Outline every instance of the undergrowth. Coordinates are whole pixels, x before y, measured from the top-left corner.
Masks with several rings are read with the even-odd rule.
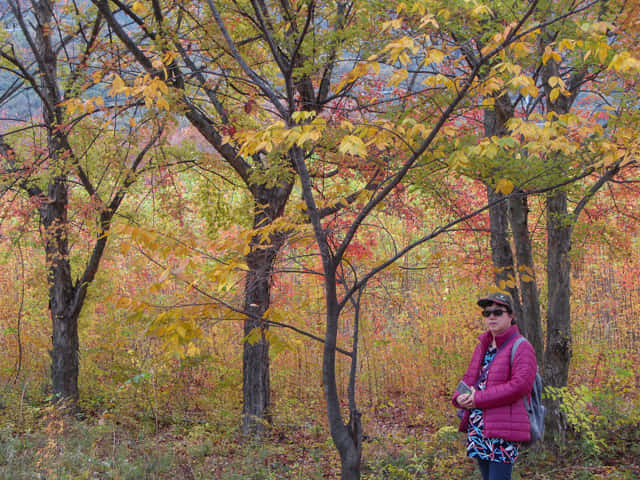
[[[11,408],[3,409],[0,433],[0,479],[120,479],[205,479],[254,480],[287,479],[314,480],[339,478],[339,462],[324,424],[312,420],[321,417],[321,412],[310,412],[286,403],[286,411],[276,412],[274,424],[262,443],[242,441],[233,414],[222,415],[218,412],[202,412],[198,415],[167,415],[167,420],[159,427],[151,417],[146,422],[138,417],[125,417],[122,408],[117,415],[111,414],[77,416],[53,406],[24,405],[22,414]],[[566,392],[569,399],[581,394],[583,401],[573,403],[590,412],[573,416],[568,442],[560,450],[547,448],[523,450],[514,470],[514,480],[565,480],[610,479],[630,480],[640,478],[640,423],[635,402],[620,402],[611,392],[595,391],[585,398],[585,391]],[[464,437],[451,424],[434,428],[426,424],[419,426],[407,424],[408,417],[376,417],[372,410],[365,419],[365,432],[374,433],[364,438],[362,476],[364,480],[453,479],[480,480],[472,461],[465,456]]]

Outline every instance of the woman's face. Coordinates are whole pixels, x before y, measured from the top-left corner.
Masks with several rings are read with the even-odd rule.
[[[508,313],[506,307],[493,303],[484,308],[483,315],[487,329],[492,333],[494,337],[503,333],[511,326],[511,322],[513,317],[513,313]],[[484,316],[488,313],[492,313],[488,316]],[[496,314],[500,312],[500,316]]]

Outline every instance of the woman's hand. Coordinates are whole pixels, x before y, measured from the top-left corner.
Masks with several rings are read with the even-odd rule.
[[[475,398],[474,400],[475,393],[475,389],[471,386],[472,392],[469,394],[461,394],[456,398],[458,405],[462,408],[466,409],[470,409],[475,407]]]

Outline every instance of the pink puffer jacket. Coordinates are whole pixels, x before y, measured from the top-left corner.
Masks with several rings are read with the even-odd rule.
[[[529,342],[523,342],[518,346],[513,359],[513,366],[510,365],[511,349],[513,343],[520,336],[517,326],[513,325],[506,332],[496,337],[496,345],[500,350],[489,367],[486,388],[475,393],[475,405],[483,410],[484,424],[484,436],[490,438],[500,438],[513,441],[530,441],[530,426],[523,399],[525,395],[530,396],[537,369],[535,351]],[[475,385],[479,375],[484,355],[491,344],[492,336],[490,332],[486,332],[479,337],[480,342],[475,349],[471,361],[463,379],[469,385]],[[466,409],[458,430],[466,432],[470,411]],[[459,393],[455,392],[452,399],[454,406],[458,407],[456,400]]]

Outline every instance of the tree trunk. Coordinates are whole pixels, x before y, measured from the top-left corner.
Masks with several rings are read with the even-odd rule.
[[[518,319],[518,324],[521,332],[530,342],[535,350],[538,363],[542,363],[544,350],[542,333],[539,294],[537,286],[530,234],[528,228],[528,208],[526,194],[510,196],[509,203],[509,217],[512,229],[519,275],[519,282],[522,301],[522,312]]]
[[[64,158],[65,144],[61,130],[62,113],[59,104],[62,97],[58,86],[57,57],[52,41],[53,6],[51,0],[42,0],[34,3],[34,10],[38,23],[35,32],[35,43],[36,53],[41,60],[39,61],[43,119],[48,132],[47,146],[49,158],[49,167],[53,175],[48,187],[47,195],[40,199],[40,214],[44,232],[45,254],[48,267],[49,297],[49,306],[52,322],[51,378],[54,401],[62,400],[75,406],[78,400],[79,344],[77,324],[78,314],[74,299],[75,293],[71,273],[68,242],[68,204],[67,171]]]
[[[49,306],[52,322],[51,375],[54,401],[62,400],[75,404],[78,398],[79,349],[78,328],[78,312],[74,305],[74,288],[71,275],[67,234],[67,213],[68,195],[65,177],[60,176],[54,179],[48,188],[48,198],[44,199],[40,211],[44,232],[46,260],[49,267],[48,279],[49,283]]]
[[[317,245],[322,259],[326,313],[325,335],[322,362],[322,377],[328,422],[332,439],[340,456],[342,480],[358,480],[360,476],[360,469],[362,453],[362,430],[360,413],[357,411],[355,397],[355,382],[357,354],[358,317],[354,326],[353,350],[350,355],[352,363],[349,380],[349,404],[350,416],[348,424],[344,424],[336,377],[336,361],[338,330],[342,306],[338,300],[336,275],[342,254],[333,252],[329,245],[327,234],[321,223],[321,216],[314,199],[310,175],[305,164],[304,152],[299,147],[293,147],[290,153],[301,182],[302,195],[307,207]],[[359,311],[358,305],[355,311]]]
[[[508,206],[506,200],[504,200],[494,204],[493,203],[503,197],[503,195],[495,192],[490,186],[487,186],[487,193],[488,201],[493,204],[489,210],[490,220],[490,236],[492,259],[494,270],[494,281],[501,290],[505,290],[513,297],[515,318],[520,321],[522,317],[522,308],[516,283],[513,254],[509,240],[508,221]]]
[[[270,400],[269,347],[265,334],[267,327],[258,319],[266,312],[270,304],[270,281],[272,268],[278,249],[272,246],[263,249],[255,245],[260,242],[254,237],[251,242],[251,251],[247,256],[247,263],[249,270],[246,277],[244,309],[256,317],[247,317],[244,322],[244,333],[246,337],[255,329],[260,329],[260,339],[256,342],[245,341],[243,347],[243,413],[242,430],[243,434],[258,437],[262,436],[267,423],[270,419],[269,412]]]
[[[515,277],[513,253],[509,239],[508,205],[506,200],[498,202],[503,196],[487,184],[487,194],[488,202],[492,204],[489,210],[490,222],[490,240],[495,284],[502,290],[506,290],[513,297],[515,318],[520,322],[522,318],[522,308]],[[494,108],[485,110],[483,120],[485,137],[504,136],[508,134],[506,122],[513,117],[514,108],[508,95],[501,95],[494,98]]]
[[[344,424],[336,380],[336,356],[337,336],[340,311],[337,299],[337,292],[334,267],[325,268],[325,289],[327,312],[327,320],[323,356],[322,371],[323,381],[330,431],[341,460],[341,480],[358,480],[360,476],[360,470],[362,451],[362,432],[359,412],[351,411],[349,424]]]
[[[273,267],[277,255],[285,240],[286,232],[275,232],[269,235],[269,242],[265,245],[261,235],[253,235],[250,244],[250,251],[246,258],[248,269],[246,278],[244,308],[249,315],[244,322],[244,331],[245,337],[257,328],[261,332],[258,342],[245,341],[243,347],[243,410],[242,431],[244,435],[261,438],[271,418],[269,413],[270,407],[270,377],[269,344],[265,334],[268,328],[260,319],[269,308]],[[267,188],[263,186],[251,188],[255,199],[254,222],[254,229],[268,226],[277,218],[281,216],[291,191],[291,184],[286,184],[281,187]]]
[[[567,386],[569,367],[571,356],[570,299],[570,262],[569,257],[572,220],[567,209],[567,194],[563,191],[557,191],[550,195],[547,201],[548,231],[548,260],[547,267],[548,285],[547,344],[545,353],[543,375],[545,385],[558,388]],[[560,401],[548,401],[547,425],[550,431],[559,442],[563,442],[566,434],[566,420],[560,409]]]
[[[546,386],[559,388],[567,386],[570,360],[572,355],[571,349],[570,266],[569,252],[571,247],[572,228],[582,207],[577,207],[571,215],[567,206],[567,192],[563,190],[556,190],[547,197],[547,280],[548,298],[546,351],[544,357],[543,379]],[[561,95],[553,102],[550,95],[551,91],[550,78],[560,75],[560,64],[554,59],[550,59],[542,69],[542,82],[545,87],[546,110],[562,115],[570,112],[574,101],[581,87],[586,71],[578,70],[571,75],[566,86],[571,95]],[[566,418],[560,408],[561,399],[548,399],[547,404],[547,426],[556,443],[564,444],[567,426]],[[553,39],[553,35],[547,31],[544,43],[550,43]],[[561,156],[554,161],[561,162],[565,159]]]

